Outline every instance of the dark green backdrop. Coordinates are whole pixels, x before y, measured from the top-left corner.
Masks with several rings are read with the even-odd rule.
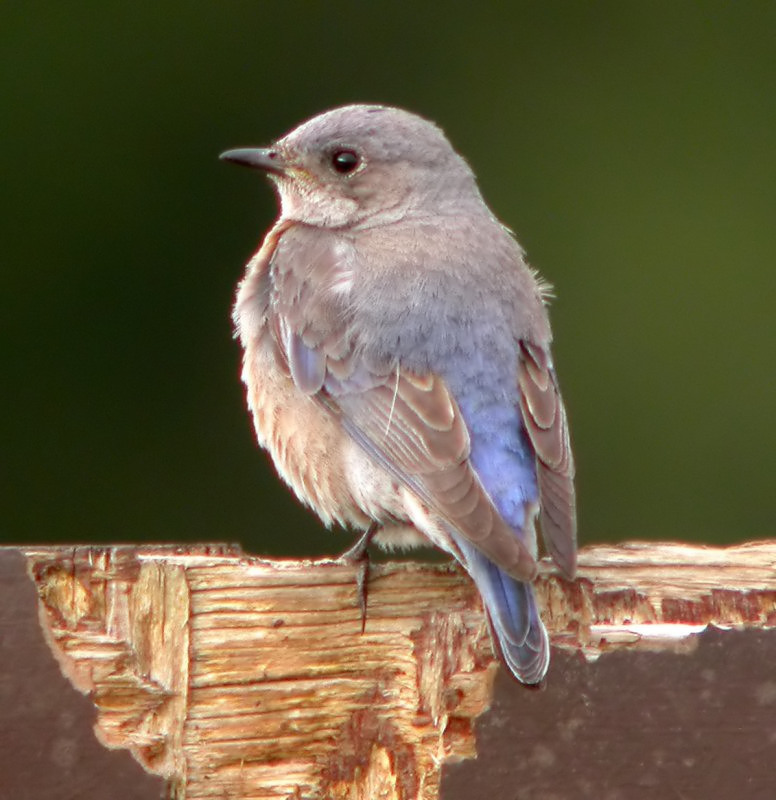
[[[516,230],[533,263],[555,284],[556,359],[569,408],[578,461],[581,537],[588,542],[638,537],[725,541],[773,535],[776,458],[773,309],[776,298],[776,4],[768,2],[517,2],[499,13],[494,4],[309,2],[12,3],[0,7],[0,159],[2,163],[0,322],[2,333],[0,534],[4,541],[238,540],[254,552],[291,554],[342,549],[285,491],[256,447],[244,403],[229,315],[234,284],[275,212],[274,196],[259,177],[217,162],[217,153],[229,147],[264,143],[313,113],[353,100],[403,105],[439,122],[479,175],[482,191],[501,218]]]

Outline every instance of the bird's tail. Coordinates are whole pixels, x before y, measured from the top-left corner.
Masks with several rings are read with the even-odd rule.
[[[532,588],[529,584],[514,580],[493,563],[461,536],[453,535],[464,557],[464,565],[478,588],[488,615],[495,645],[503,662],[520,682],[531,685],[540,683],[546,674],[549,665],[550,651],[548,636],[539,615]]]

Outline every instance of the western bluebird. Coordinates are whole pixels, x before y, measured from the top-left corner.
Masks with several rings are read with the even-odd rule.
[[[432,543],[456,557],[479,588],[503,662],[519,680],[530,685],[542,681],[549,664],[549,642],[529,584],[537,574],[535,518],[539,518],[545,546],[565,576],[573,577],[576,564],[576,525],[574,471],[567,420],[550,354],[551,333],[546,307],[550,289],[525,262],[522,248],[484,203],[471,170],[435,124],[397,108],[354,104],[316,116],[265,149],[228,150],[221,158],[265,171],[278,188],[282,212],[249,265],[237,293],[233,316],[244,351],[243,376],[260,446],[268,450],[282,479],[326,522],[368,531],[379,525],[374,541],[390,548]]]

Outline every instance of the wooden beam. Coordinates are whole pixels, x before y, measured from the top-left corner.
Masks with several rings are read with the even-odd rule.
[[[589,548],[581,553],[578,581],[569,584],[545,565],[536,586],[555,650],[549,680],[542,691],[529,691],[500,675],[494,692],[497,671],[477,594],[466,576],[453,567],[406,563],[374,566],[369,586],[369,614],[363,634],[352,567],[329,561],[265,561],[224,546],[29,547],[0,549],[4,588],[13,586],[18,609],[0,619],[0,639],[11,626],[29,628],[30,638],[2,650],[8,673],[18,667],[20,685],[30,689],[35,663],[55,659],[67,682],[48,680],[32,695],[53,717],[76,689],[91,699],[94,731],[110,755],[129,751],[145,775],[161,782],[178,798],[313,798],[457,800],[487,790],[499,797],[598,797],[613,766],[589,756],[596,770],[583,778],[582,762],[569,773],[577,755],[593,742],[611,754],[623,740],[643,741],[644,726],[631,730],[640,716],[625,699],[650,687],[647,706],[670,716],[654,733],[671,763],[672,739],[702,734],[698,754],[709,753],[714,737],[699,701],[680,736],[670,731],[675,683],[686,673],[693,695],[719,686],[706,673],[722,657],[698,635],[708,627],[757,630],[776,657],[776,634],[763,633],[776,625],[776,541],[710,549],[678,544],[637,544]],[[751,731],[758,741],[776,742],[776,724],[768,722],[776,704],[776,677],[762,676],[746,698],[730,699],[726,718],[745,738],[746,722],[731,721],[762,708],[769,731]],[[39,740],[48,716],[15,709],[2,729],[15,743]],[[0,756],[0,771],[33,800],[54,795],[30,793],[29,762]],[[644,793],[607,784],[616,797],[667,796],[661,780],[679,781],[654,762]],[[19,579],[38,591],[34,614],[23,617],[22,589],[11,578],[20,563],[27,572]],[[158,787],[130,795],[142,783],[123,780],[109,791],[111,798],[158,796]],[[597,698],[595,707],[577,708],[584,694]],[[72,792],[73,768],[61,788]],[[728,796],[690,792],[673,797]],[[699,784],[689,765],[681,773]],[[719,648],[733,639],[722,633]]]

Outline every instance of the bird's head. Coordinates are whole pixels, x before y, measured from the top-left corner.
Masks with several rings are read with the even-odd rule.
[[[414,215],[448,213],[460,210],[468,203],[482,204],[474,177],[466,162],[455,152],[440,128],[421,117],[399,109],[375,105],[351,105],[332,110],[315,117],[296,128],[269,147],[231,150],[221,155],[222,159],[262,170],[276,182],[281,201],[283,217],[312,225],[332,228],[390,223]]]

